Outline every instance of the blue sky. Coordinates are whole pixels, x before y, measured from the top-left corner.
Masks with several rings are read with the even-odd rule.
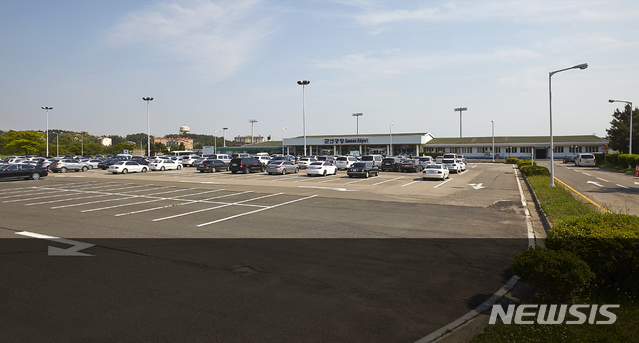
[[[0,0],[0,77],[0,130],[46,130],[46,116],[41,107],[50,105],[49,128],[88,132],[97,135],[146,132],[146,104],[141,97],[155,97],[150,106],[152,136],[176,133],[181,125],[190,126],[192,133],[211,134],[227,126],[226,139],[251,133],[250,119],[256,119],[255,134],[280,140],[285,126],[285,137],[302,136],[302,89],[297,80],[311,80],[306,89],[307,135],[355,134],[357,111],[364,114],[359,121],[359,134],[386,133],[393,122],[393,132],[430,132],[437,137],[459,137],[459,115],[455,107],[468,107],[463,116],[463,136],[491,136],[491,119],[495,122],[496,135],[549,135],[548,72],[587,62],[589,69],[567,71],[553,75],[553,127],[555,135],[595,134],[605,136],[614,109],[623,105],[607,103],[609,98],[639,102],[639,31],[633,21],[639,14],[639,1],[368,1],[364,0],[312,1],[277,0],[221,1],[58,1]]]

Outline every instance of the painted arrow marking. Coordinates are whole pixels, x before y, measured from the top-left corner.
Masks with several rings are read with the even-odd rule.
[[[600,187],[604,187],[604,186],[597,182],[591,181],[587,181],[587,183],[590,183]]]
[[[485,188],[484,186],[483,188],[483,183],[479,183],[477,184],[470,184],[468,185],[472,186],[475,190]]]
[[[96,244],[93,244],[65,239],[57,237],[40,234],[31,232],[24,231],[22,232],[17,232],[17,234],[34,238],[43,239],[65,244],[72,245],[72,247],[65,249],[55,247],[51,246],[48,247],[48,256],[95,256],[81,252],[79,251],[93,246]]]

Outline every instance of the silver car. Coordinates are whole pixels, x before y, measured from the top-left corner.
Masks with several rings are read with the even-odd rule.
[[[49,170],[55,173],[59,172],[64,173],[70,170],[76,171],[81,171],[85,172],[91,168],[87,163],[76,160],[70,159],[63,159],[61,160],[57,160],[53,162],[49,166]]]
[[[284,175],[288,173],[299,173],[299,166],[289,161],[283,161],[277,160],[279,161],[274,161],[268,164],[266,168],[266,172],[271,175],[274,174],[280,174]]]

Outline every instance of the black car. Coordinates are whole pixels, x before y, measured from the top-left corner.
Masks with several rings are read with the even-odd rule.
[[[211,172],[226,171],[229,169],[228,165],[221,160],[213,159],[215,160],[205,160],[200,163],[196,165],[196,169],[203,173],[206,172]]]
[[[574,163],[576,159],[577,155],[573,154],[570,154],[563,157],[563,163]]]
[[[8,164],[10,165],[0,166],[0,178],[4,179],[9,178],[21,178],[28,179],[37,180],[44,176],[48,176],[48,169],[43,167],[38,166],[29,164]]]
[[[109,167],[117,162],[121,161],[120,159],[114,158],[109,158],[105,160],[102,160],[104,161],[98,163],[98,168],[102,169],[103,170],[107,170]]]
[[[419,172],[423,171],[423,167],[419,162],[419,160],[409,159],[402,161],[400,165],[400,171],[403,172]]]
[[[147,165],[149,164],[148,159],[139,156],[135,156],[131,158],[131,161],[134,161],[138,163],[138,164]]]
[[[229,170],[234,174],[240,172],[247,174],[251,172],[264,172],[266,167],[255,157],[245,157],[243,158],[235,158],[230,161]]]
[[[401,167],[401,161],[399,158],[393,157],[387,157],[382,160],[382,164],[381,169],[383,171],[400,171]]]
[[[350,178],[357,176],[365,177],[367,178],[372,175],[377,176],[379,175],[379,168],[371,161],[367,162],[358,162],[354,163],[351,167],[347,169],[347,174]]]

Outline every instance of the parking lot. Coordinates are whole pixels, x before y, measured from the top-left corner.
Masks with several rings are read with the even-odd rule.
[[[467,313],[501,287],[510,276],[510,257],[528,246],[528,229],[516,175],[511,165],[474,165],[445,181],[421,181],[421,174],[385,172],[373,178],[350,178],[342,171],[327,177],[307,177],[303,172],[289,175],[200,173],[191,168],[173,171],[113,175],[100,170],[49,176],[38,181],[0,182],[3,212],[13,215],[4,217],[0,236],[6,258],[2,263],[12,281],[3,285],[2,293],[14,295],[10,308],[21,308],[13,318],[4,318],[11,338],[47,335],[58,337],[110,337],[100,323],[118,328],[112,337],[129,337],[130,342],[150,337],[171,337],[182,340],[253,341],[373,341],[396,342],[415,341]],[[46,254],[50,246],[69,249],[68,241],[36,237],[54,237],[88,244],[83,257],[53,257]],[[31,332],[18,324],[40,320],[51,322]],[[95,318],[86,318],[81,305],[88,304]],[[72,304],[52,319],[50,315],[62,304]],[[83,328],[64,326],[62,322],[85,322]]]

